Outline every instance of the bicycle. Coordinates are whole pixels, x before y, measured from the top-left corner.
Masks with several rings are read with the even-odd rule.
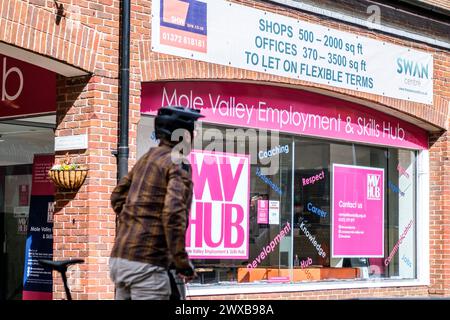
[[[84,260],[80,259],[64,260],[58,261],[39,259],[38,262],[41,265],[45,267],[49,267],[50,269],[58,271],[61,275],[67,299],[68,300],[72,300],[71,293],[69,287],[67,283],[67,278],[66,273],[69,266],[80,263],[84,263]],[[187,289],[181,279],[177,277],[172,273],[170,277],[170,281],[172,292],[176,291],[179,295],[175,294],[175,300],[186,299],[186,291]]]
[[[65,260],[57,261],[41,259],[37,261],[41,265],[45,267],[49,267],[50,269],[58,271],[61,275],[67,299],[68,300],[72,300],[71,294],[67,282],[67,278],[66,273],[69,266],[72,265],[80,263],[84,263],[84,260],[80,259]]]

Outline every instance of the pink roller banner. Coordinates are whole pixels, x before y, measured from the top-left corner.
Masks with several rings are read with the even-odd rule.
[[[53,212],[54,214],[55,189],[54,185],[48,176],[48,170],[52,167],[55,157],[53,154],[35,154],[33,163],[32,176],[32,183],[30,204],[29,221],[27,229],[27,237],[25,251],[23,282],[23,300],[52,300],[53,280],[52,271],[40,265],[38,261],[41,259],[53,260]]]
[[[356,166],[333,164],[332,191],[332,257],[384,257],[384,169]]]
[[[193,150],[190,154],[190,160],[192,167],[192,177],[194,185],[193,201],[190,214],[189,225],[186,236],[186,249],[191,259],[247,259],[249,255],[249,205],[250,159],[249,155],[243,155]]]

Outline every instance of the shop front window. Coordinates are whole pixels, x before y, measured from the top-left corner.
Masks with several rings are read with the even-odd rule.
[[[188,252],[200,276],[190,285],[269,283],[292,283],[341,280],[392,279],[416,279],[416,162],[417,152],[403,149],[387,148],[309,138],[255,129],[239,129],[202,123],[193,146],[195,157],[193,175],[195,190],[187,241]],[[153,128],[151,117],[142,117],[140,137],[151,137]],[[231,162],[227,169],[217,167],[216,171],[207,171],[210,166],[225,160]],[[222,192],[223,199],[215,204],[213,192]],[[220,155],[211,163],[212,155]],[[225,190],[228,185],[233,190]]]
[[[0,255],[0,300],[22,300],[27,235],[30,221],[30,212],[34,209],[32,205],[33,182],[33,160],[36,155],[51,154],[54,150],[54,134],[52,129],[25,125],[0,123],[0,241],[2,248]]]
[[[242,226],[248,233],[248,250],[245,258],[216,259],[206,256],[202,259],[194,259],[193,263],[197,268],[200,275],[198,282],[203,283],[232,282],[250,282],[262,280],[272,280],[289,279],[288,269],[291,265],[292,257],[291,232],[292,228],[292,139],[285,137],[271,137],[252,129],[236,131],[232,128],[214,128],[203,126],[194,146],[211,151],[222,153],[231,157],[235,154],[241,154],[250,155],[249,160],[248,203],[245,204],[248,217],[243,221]],[[276,155],[276,166],[269,160]],[[270,141],[276,141],[276,145],[270,145]],[[264,135],[264,143],[259,142]],[[216,210],[213,215],[219,214]]]

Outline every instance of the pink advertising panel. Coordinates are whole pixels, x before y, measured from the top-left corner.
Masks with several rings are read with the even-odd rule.
[[[192,166],[192,177],[194,185],[193,200],[186,237],[186,249],[191,259],[247,259],[249,255],[249,198],[250,176],[250,157],[245,155],[194,150],[188,155]]]
[[[252,84],[217,82],[170,82],[142,83],[142,97],[141,112],[147,114],[155,114],[160,107],[170,105],[178,105],[200,109],[205,116],[202,121],[241,127],[261,128],[311,136],[413,149],[428,149],[428,140],[426,131],[402,120],[361,105],[327,96],[305,91],[281,87]]]
[[[269,201],[267,200],[258,200],[257,203],[257,223],[260,224],[268,224],[269,222]]]
[[[33,165],[32,180],[32,190],[31,194],[36,196],[47,195],[53,195],[55,192],[55,185],[51,180],[48,175],[49,170],[51,169],[54,163],[55,156],[52,153],[47,155],[39,155],[39,157],[35,157]]]
[[[9,57],[0,54],[0,118],[50,113],[56,111],[56,75],[55,73],[34,65]]]
[[[332,191],[332,247],[331,251],[332,257],[384,257],[384,169],[333,164]]]

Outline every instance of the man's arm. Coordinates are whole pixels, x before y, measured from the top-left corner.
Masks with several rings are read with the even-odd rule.
[[[126,201],[131,183],[132,179],[133,170],[131,170],[127,175],[122,178],[114,189],[112,193],[110,198],[111,202],[111,205],[114,211],[118,216],[122,210],[123,206]]]
[[[181,166],[174,164],[169,168],[167,187],[162,216],[162,220],[168,248],[173,258],[173,262],[177,270],[187,270],[192,269],[185,248],[185,237],[187,221],[187,217],[186,213],[188,209],[184,195],[188,192],[187,187],[183,181],[182,175]]]

